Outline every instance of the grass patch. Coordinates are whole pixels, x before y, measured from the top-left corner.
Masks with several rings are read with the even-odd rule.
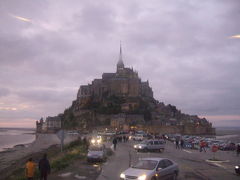
[[[54,171],[55,172],[63,169],[70,165],[74,160],[79,159],[85,158],[87,151],[87,146],[83,141],[79,140],[72,142],[64,148],[64,152],[62,153],[60,153],[60,155],[56,157],[51,161],[51,165],[52,171]]]
[[[83,141],[79,140],[75,140],[77,141],[74,141],[64,147],[64,152],[61,152],[51,151],[46,154],[48,154],[48,158],[50,162],[51,170],[52,172],[56,172],[66,168],[67,167],[74,161],[77,159],[82,159],[86,158],[87,150],[87,144]],[[8,177],[7,180],[26,180],[25,174],[24,163],[23,167],[20,168],[14,171],[11,176]],[[40,174],[37,167],[36,171],[35,178],[39,178],[40,176]]]

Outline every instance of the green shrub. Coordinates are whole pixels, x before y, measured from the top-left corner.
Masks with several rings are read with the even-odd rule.
[[[63,159],[59,159],[54,161],[53,161],[51,165],[51,167],[53,170],[54,171],[58,171],[63,169],[67,167],[68,166],[68,162],[61,160]]]

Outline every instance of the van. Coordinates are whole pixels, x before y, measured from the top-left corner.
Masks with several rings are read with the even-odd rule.
[[[160,139],[154,139],[150,140],[147,140],[140,143],[141,144],[134,145],[134,150],[135,148],[138,152],[141,151],[146,151],[144,152],[151,151],[157,151],[162,152],[164,151],[166,142],[164,140]]]

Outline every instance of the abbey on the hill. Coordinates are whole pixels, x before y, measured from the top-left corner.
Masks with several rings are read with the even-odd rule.
[[[142,82],[138,75],[138,73],[131,68],[125,67],[123,62],[122,55],[122,49],[120,45],[120,51],[119,60],[117,64],[116,73],[103,73],[101,79],[94,79],[90,85],[84,85],[80,86],[77,96],[78,102],[81,108],[85,106],[88,101],[92,99],[95,101],[102,101],[105,97],[113,96],[124,97],[129,99],[128,104],[122,104],[123,108],[127,109],[129,108],[130,110],[137,106],[136,97],[146,97],[153,98],[153,92],[150,86],[148,81]]]

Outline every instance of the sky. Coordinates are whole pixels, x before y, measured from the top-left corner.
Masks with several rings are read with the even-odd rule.
[[[0,0],[0,127],[35,127],[35,121],[42,117],[53,116],[63,112],[76,98],[77,92],[80,85],[88,84],[95,78],[101,78],[102,72],[115,72],[119,54],[119,43],[122,42],[123,58],[126,67],[132,67],[136,70],[143,81],[148,80],[154,92],[154,97],[162,103],[176,105],[182,112],[205,117],[216,126],[240,126],[240,22],[240,0],[204,0],[200,1],[180,0],[87,0],[43,0],[39,1],[27,0]]]

